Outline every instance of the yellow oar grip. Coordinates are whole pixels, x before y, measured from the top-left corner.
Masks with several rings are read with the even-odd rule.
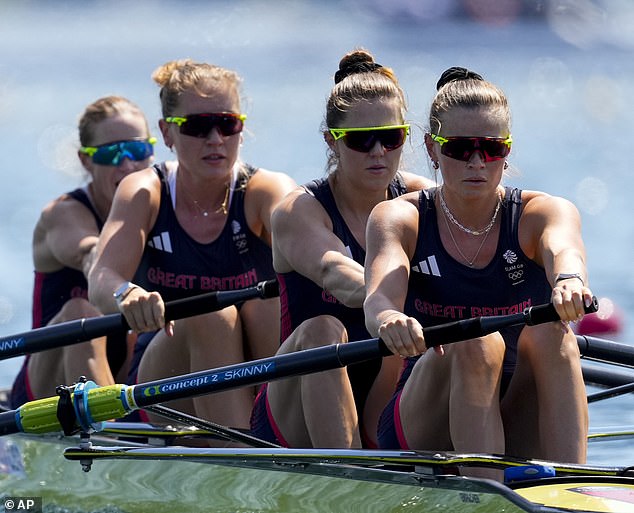
[[[19,408],[19,415],[22,431],[26,433],[39,434],[60,431],[62,427],[57,417],[59,397],[52,397],[26,403]],[[110,386],[91,388],[87,393],[87,411],[89,415],[88,423],[99,422],[122,417],[130,411],[124,407],[122,400],[122,393],[127,387],[123,385],[110,385]]]
[[[95,388],[88,391],[88,401],[91,419],[95,422],[100,422],[114,419],[118,419],[129,413],[130,409],[127,409],[122,401],[123,392],[128,387],[125,385],[116,384],[108,386]]]
[[[59,431],[61,427],[56,414],[59,397],[52,397],[33,401],[25,404],[19,408],[19,415],[21,427],[21,431],[26,433],[41,434],[51,432]]]

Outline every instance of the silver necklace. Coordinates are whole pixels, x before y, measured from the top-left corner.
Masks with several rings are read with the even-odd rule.
[[[449,224],[447,220],[447,216],[443,216],[444,219],[451,238],[456,249],[460,255],[465,261],[469,267],[473,267],[476,260],[479,255],[482,248],[487,239],[492,226],[487,229],[480,245],[472,260],[468,259],[461,250],[456,241],[452,232]]]
[[[473,266],[483,247],[496,220],[501,204],[501,199],[498,194],[498,202],[495,211],[491,220],[485,229],[476,232],[461,225],[453,216],[444,202],[442,194],[442,189],[440,189],[440,200],[443,211],[446,214],[443,216],[451,239],[456,249],[460,255],[465,261],[469,267],[473,267]],[[456,241],[448,221],[449,219],[460,228],[467,233],[474,235],[484,234],[482,241],[471,261],[466,257],[458,245]]]
[[[462,225],[454,216],[446,204],[441,187],[439,191],[440,204],[445,215],[451,222],[464,232],[475,236],[479,236],[484,234],[488,234],[495,222],[501,205],[501,199],[498,193],[498,201],[495,210],[491,219],[487,226],[480,230],[473,230]]]

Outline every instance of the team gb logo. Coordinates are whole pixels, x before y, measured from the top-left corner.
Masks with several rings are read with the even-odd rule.
[[[506,263],[512,264],[516,262],[518,258],[516,254],[511,250],[507,250],[503,255],[503,258],[508,262]]]

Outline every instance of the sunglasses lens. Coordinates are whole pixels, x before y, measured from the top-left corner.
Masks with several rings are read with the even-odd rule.
[[[133,161],[141,161],[146,159],[153,155],[153,145],[147,141],[124,141],[113,144],[100,146],[94,154],[92,158],[94,163],[101,165],[110,165],[117,166],[122,162],[124,158],[128,158]]]
[[[379,131],[381,137],[380,138],[381,142],[385,149],[389,151],[397,148],[403,145],[405,141],[406,137],[406,129],[402,128],[397,128],[393,129],[383,130]]]
[[[344,137],[344,141],[347,147],[353,150],[366,153],[370,151],[378,140],[386,150],[389,151],[396,149],[404,144],[406,136],[406,128],[393,128],[388,129],[361,131],[351,131],[346,133]]]
[[[463,161],[469,161],[473,153],[477,151],[482,155],[485,162],[489,162],[503,159],[509,154],[510,148],[506,143],[499,139],[485,138],[459,137],[454,138],[449,138],[449,140],[441,145],[441,153],[451,158]]]
[[[200,138],[204,138],[208,137],[213,128],[216,127],[222,136],[230,136],[239,133],[243,130],[243,122],[238,115],[224,114],[200,114],[187,116],[187,120],[180,126],[180,133],[191,136]]]

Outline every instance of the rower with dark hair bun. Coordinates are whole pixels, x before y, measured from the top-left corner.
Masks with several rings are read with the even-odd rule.
[[[442,176],[442,186],[402,196],[388,205],[378,204],[368,219],[366,273],[367,297],[365,302],[366,324],[371,334],[380,336],[392,352],[407,358],[398,388],[383,415],[378,432],[381,448],[498,453],[521,457],[580,463],[585,462],[588,414],[577,341],[567,322],[580,319],[591,302],[579,214],[572,202],[537,191],[523,191],[500,184],[511,148],[510,111],[504,91],[465,68],[452,68],[443,73],[431,107],[425,143],[430,158]],[[426,351],[423,328],[466,318],[517,313],[550,300],[563,322],[507,328],[487,336],[445,346],[444,350]],[[499,477],[494,470],[479,470],[480,477]]]
[[[445,85],[450,82],[460,80],[465,80],[469,79],[478,80],[484,80],[482,76],[477,73],[462,67],[451,67],[444,71],[441,76],[436,85],[436,89],[439,90]]]
[[[362,307],[365,296],[363,272],[366,221],[371,210],[378,203],[430,185],[429,181],[413,174],[399,171],[401,154],[409,129],[405,119],[405,96],[394,73],[389,67],[378,64],[366,50],[356,50],[342,57],[327,104],[323,134],[328,147],[328,176],[310,182],[288,196],[273,213],[273,261],[280,285],[282,312],[281,354],[353,340],[368,339]],[[264,386],[256,401],[252,416],[252,430],[255,435],[283,445],[295,447],[350,447],[375,446],[378,417],[396,383],[400,366],[399,357],[389,357],[380,361],[273,382]]]

